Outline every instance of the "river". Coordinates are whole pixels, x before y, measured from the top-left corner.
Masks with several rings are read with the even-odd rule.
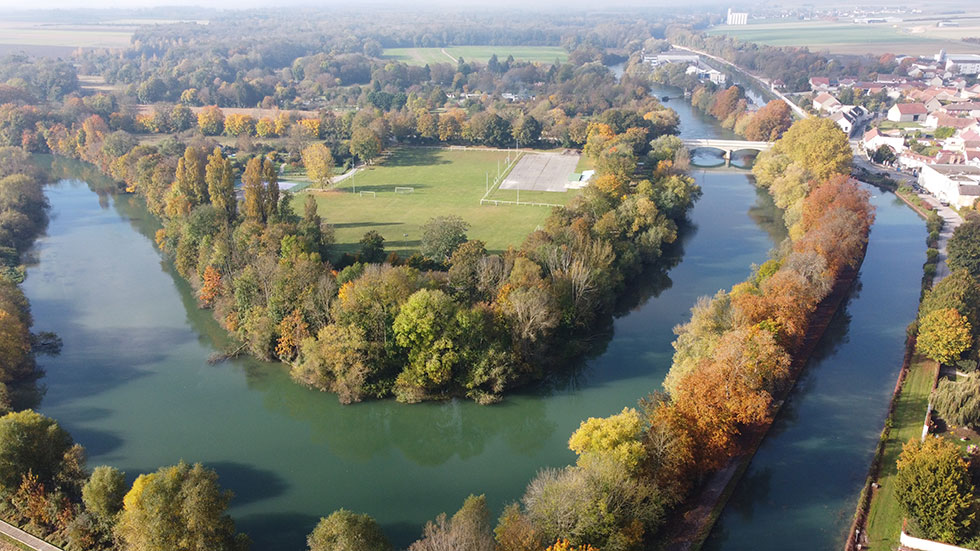
[[[318,518],[342,507],[374,516],[397,545],[406,545],[421,534],[422,524],[443,511],[454,512],[469,493],[485,493],[494,511],[519,498],[525,485],[541,467],[557,467],[573,462],[566,440],[579,423],[588,416],[607,416],[658,389],[671,362],[672,327],[686,320],[697,297],[742,281],[785,234],[768,194],[754,189],[745,172],[734,169],[693,172],[705,191],[670,254],[672,268],[644,276],[622,301],[604,345],[573,374],[510,396],[500,405],[480,406],[464,401],[405,405],[383,400],[343,407],[331,396],[292,384],[282,366],[245,359],[209,366],[206,359],[227,342],[223,330],[198,307],[188,287],[162,259],[151,242],[157,224],[136,198],[93,193],[96,178],[81,165],[67,168],[74,175],[48,188],[52,219],[23,288],[31,301],[37,330],[56,331],[64,341],[62,355],[44,360],[46,392],[39,410],[55,418],[89,451],[89,465],[110,464],[126,471],[130,478],[182,459],[215,467],[224,486],[236,492],[229,512],[255,542],[254,549],[299,551]],[[859,440],[833,441],[835,461],[825,461],[828,450],[765,446],[760,460],[773,456],[768,477],[790,459],[794,472],[808,465],[815,475],[864,470],[873,445],[866,440],[878,426],[892,385],[902,343],[894,344],[910,320],[915,301],[904,290],[918,287],[916,281],[900,281],[903,274],[914,275],[923,246],[923,227],[908,209],[878,198],[879,218],[862,276],[865,289],[847,306],[852,319],[857,305],[884,314],[838,325],[838,343],[825,352],[826,358],[806,375],[771,440],[776,444],[804,421],[811,431],[839,419],[864,427]],[[727,137],[728,133],[678,99],[670,104],[680,112],[684,137]],[[848,366],[854,377],[841,399],[822,383],[824,374]],[[795,533],[785,510],[756,505],[781,518],[767,528]],[[738,549],[733,524],[755,524],[726,514],[721,533]],[[738,497],[730,509],[761,520],[763,511]],[[859,489],[859,480],[840,481],[852,503]],[[846,362],[833,361],[852,341],[860,348]],[[792,490],[770,486],[767,495],[784,495]],[[825,530],[835,530],[831,518],[822,519]],[[802,410],[812,395],[814,411]]]

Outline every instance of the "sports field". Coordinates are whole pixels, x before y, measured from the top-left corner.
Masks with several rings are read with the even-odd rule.
[[[570,176],[574,172],[579,160],[579,155],[547,153],[526,153],[503,180],[500,185],[501,190],[543,191],[548,192],[564,192]]]
[[[457,59],[461,57],[466,61],[475,61],[486,62],[495,53],[502,62],[512,55],[517,60],[552,63],[557,59],[562,62],[567,60],[568,53],[561,47],[541,46],[455,46],[443,48],[389,48],[384,51],[385,58],[401,61],[413,65],[421,65],[439,63],[455,63]]]
[[[468,238],[484,240],[489,250],[502,251],[511,246],[519,246],[527,235],[544,222],[550,212],[550,208],[521,205],[481,206],[480,200],[486,192],[487,173],[491,174],[491,182],[508,155],[506,151],[472,150],[456,150],[441,148],[400,148],[379,165],[361,170],[337,184],[329,191],[306,190],[296,195],[295,204],[296,212],[302,212],[302,204],[309,193],[316,197],[321,217],[335,228],[338,254],[357,251],[359,241],[367,231],[375,230],[385,237],[386,251],[394,251],[406,256],[417,250],[420,243],[420,227],[433,217],[456,214],[471,225]],[[575,193],[547,193],[550,203],[565,204]],[[413,189],[396,192],[396,187]],[[528,192],[539,195],[547,192]]]
[[[980,47],[957,40],[954,36],[962,33],[962,29],[953,30],[935,27],[935,23],[916,23],[910,22],[896,23],[858,24],[850,22],[810,21],[794,21],[790,22],[758,23],[741,26],[717,26],[710,29],[708,34],[724,34],[747,41],[776,46],[807,46],[813,51],[827,51],[844,54],[885,53],[919,55],[933,55],[942,49],[952,53],[976,52]]]

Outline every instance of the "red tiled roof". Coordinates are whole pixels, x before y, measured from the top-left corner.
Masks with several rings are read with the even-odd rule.
[[[904,115],[915,114],[927,114],[927,110],[924,104],[918,103],[901,103],[896,105],[899,112]]]

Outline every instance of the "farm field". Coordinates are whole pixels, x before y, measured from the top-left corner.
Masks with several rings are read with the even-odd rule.
[[[564,62],[567,58],[567,53],[562,47],[542,46],[454,46],[443,48],[436,47],[430,48],[389,48],[384,50],[384,57],[414,65],[421,65],[437,63],[452,63],[461,56],[466,61],[473,60],[485,62],[495,53],[501,61],[512,55],[517,60],[535,61],[545,63],[552,63],[557,59]]]
[[[390,157],[377,166],[361,170],[337,184],[330,191],[306,190],[297,194],[294,205],[300,213],[307,194],[313,194],[318,203],[321,218],[334,226],[338,253],[357,252],[359,241],[367,231],[375,230],[385,237],[385,249],[406,256],[417,250],[420,244],[420,227],[435,216],[457,215],[470,224],[468,238],[483,240],[489,250],[499,252],[521,244],[526,236],[544,222],[550,212],[550,208],[523,205],[495,206],[479,204],[486,191],[486,173],[495,174],[499,163],[502,168],[508,152],[485,150],[456,150],[441,148],[403,148],[394,151]],[[547,194],[550,203],[564,204],[574,196],[574,192]],[[412,193],[396,193],[395,187],[412,187]],[[521,196],[522,201],[539,200],[537,191],[534,198]],[[513,198],[494,194],[492,198],[509,200]]]
[[[123,48],[130,45],[130,39],[135,26],[128,27],[108,25],[74,25],[44,24],[20,22],[0,22],[0,45],[11,47],[23,47],[27,51],[35,47],[46,48]]]
[[[716,26],[709,30],[709,34],[724,34],[747,41],[777,46],[807,46],[813,51],[825,50],[840,54],[887,53],[921,55],[934,55],[941,49],[954,53],[978,52],[980,46],[958,40],[963,34],[963,28],[937,28],[934,23],[887,23],[867,25],[844,22],[814,21],[804,22],[788,22],[753,24],[742,26]]]

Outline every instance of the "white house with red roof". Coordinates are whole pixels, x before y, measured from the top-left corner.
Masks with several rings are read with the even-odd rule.
[[[887,120],[894,122],[924,122],[928,114],[928,111],[925,105],[921,103],[899,103],[892,106],[887,113]]]

